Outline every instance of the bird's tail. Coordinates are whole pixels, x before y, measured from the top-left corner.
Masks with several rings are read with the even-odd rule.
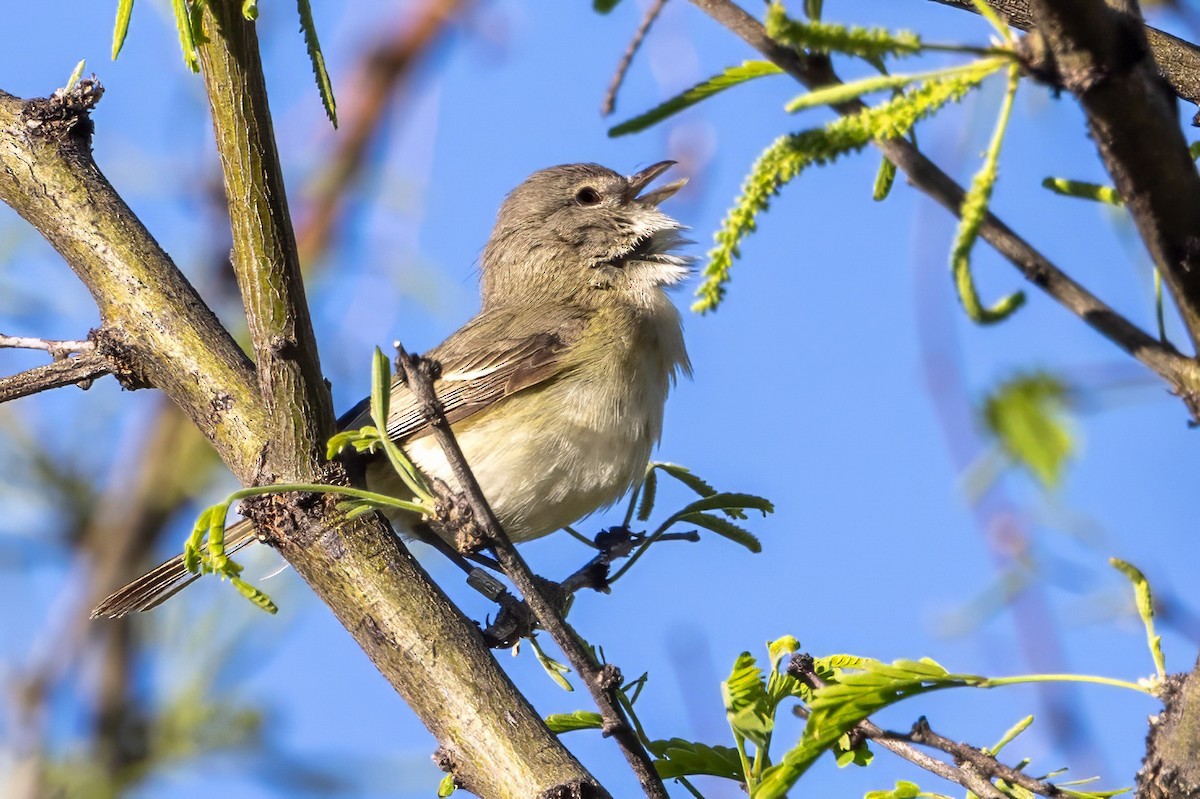
[[[150,610],[173,596],[200,576],[190,572],[185,568],[182,555],[178,555],[117,590],[99,603],[91,613],[91,618],[121,618],[131,613]],[[226,530],[225,547],[227,554],[232,554],[257,540],[256,531],[248,521],[242,521]]]

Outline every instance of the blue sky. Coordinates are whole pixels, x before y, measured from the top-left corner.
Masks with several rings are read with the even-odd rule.
[[[957,309],[946,264],[954,223],[900,179],[887,203],[869,200],[878,156],[867,152],[805,175],[778,198],[743,247],[726,302],[714,315],[684,314],[695,379],[680,384],[669,402],[660,458],[688,465],[721,489],[755,492],[775,501],[777,514],[749,522],[765,549],[755,556],[715,536],[652,551],[610,595],[580,595],[570,620],[630,676],[651,673],[638,707],[653,736],[730,743],[717,684],[743,649],[765,657],[764,641],[792,633],[814,654],[848,652],[885,659],[931,656],[953,671],[1000,675],[1030,672],[1058,649],[1057,669],[1135,679],[1153,670],[1126,587],[1105,562],[1112,554],[1139,564],[1156,587],[1195,607],[1195,496],[1189,484],[1198,462],[1182,405],[1122,354],[1031,286],[1028,305],[1003,326],[976,328]],[[405,91],[335,257],[310,286],[325,366],[341,409],[367,392],[370,349],[400,337],[411,350],[434,346],[475,312],[477,260],[502,196],[532,170],[559,162],[596,161],[627,173],[666,157],[677,157],[692,183],[667,209],[691,227],[701,256],[755,156],[779,134],[822,123],[825,111],[791,119],[781,107],[799,88],[782,75],[743,86],[643,134],[610,140],[597,110],[615,65],[642,12],[634,0],[599,18],[586,2],[482,3]],[[24,96],[47,95],[83,57],[107,89],[94,117],[96,161],[204,294],[214,226],[201,199],[216,170],[201,81],[185,72],[164,3],[139,3],[121,60],[108,61],[113,3],[19,4],[0,34],[0,89]],[[207,646],[183,630],[207,608],[217,607],[238,644],[219,681],[221,694],[261,702],[280,723],[279,743],[295,760],[368,773],[364,797],[432,797],[438,776],[427,758],[434,744],[332,618],[286,570],[263,584],[285,607],[274,620],[258,613],[222,586],[200,586],[147,622],[170,642],[162,656],[144,664],[146,691],[171,691]],[[1038,187],[1045,175],[1104,180],[1080,114],[1071,99],[1023,84],[1003,156],[994,210],[1064,269],[1141,325],[1153,325],[1148,260],[1122,219],[1089,203],[1056,198]],[[1081,387],[1075,428],[1082,450],[1059,491],[1048,496],[1019,473],[1002,479],[983,526],[964,495],[962,465],[986,452],[971,426],[975,407],[996,382],[1033,367],[1057,370]],[[74,339],[98,322],[91,301],[55,255],[6,209],[0,209],[0,332]],[[99,476],[136,453],[137,423],[157,399],[101,385],[0,409],[0,420],[38,431],[49,448]],[[263,3],[260,25],[279,142],[295,207],[337,136],[323,121],[291,6]],[[1071,754],[1038,722],[1011,750],[1044,771],[1071,764],[1076,777],[1100,772],[1107,788],[1132,782],[1152,701],[1131,693],[1086,686],[1061,693],[1077,706],[1092,749]],[[614,122],[755,54],[687,3],[671,4],[630,72]],[[879,723],[905,729],[921,713],[948,736],[987,745],[1026,713],[1044,714],[1037,690],[937,695],[894,708]],[[992,84],[919,131],[922,148],[959,179],[968,181],[991,130],[1001,86]],[[982,44],[992,35],[980,19],[933,3],[826,2],[829,19],[921,29],[927,39]],[[394,3],[316,4],[318,25],[340,101],[351,102],[351,63],[397,12]],[[181,766],[147,784],[139,797],[199,797],[217,780],[236,799],[278,796],[241,758]],[[856,796],[904,777],[938,792],[952,790],[882,753],[870,769],[840,770],[825,761],[803,783],[804,795]],[[0,579],[0,601],[49,603],[64,590],[72,570],[22,544],[11,549],[25,573]],[[1041,615],[1041,639],[1021,639],[1006,605],[979,614],[1005,576],[996,565],[1015,553],[1033,571],[1025,608]],[[586,697],[555,688],[527,651],[498,655],[543,713],[587,707]],[[55,521],[41,500],[12,489],[0,495],[0,534],[27,545]],[[613,745],[589,733],[572,733],[570,744],[618,797],[636,790]],[[548,576],[565,576],[588,554],[561,535],[523,547],[534,567]],[[0,627],[0,658],[16,664],[40,640],[45,619],[35,612]],[[985,301],[1022,286],[1017,271],[981,244],[974,263]],[[1188,669],[1196,643],[1168,626],[1165,641],[1169,668]],[[452,583],[449,588],[477,618],[489,608]],[[63,697],[61,733],[69,738],[74,697]],[[456,582],[451,569],[425,556],[434,577]],[[216,501],[231,484],[202,487],[201,502]],[[4,373],[35,363],[4,353]],[[617,511],[583,524],[590,531],[619,517]],[[269,555],[253,567],[260,576],[277,570]],[[694,281],[676,297],[686,310]]]

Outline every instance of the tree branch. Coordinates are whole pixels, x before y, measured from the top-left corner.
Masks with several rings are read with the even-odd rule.
[[[1184,401],[1195,420],[1200,420],[1200,364],[1150,335],[1119,314],[1064,273],[993,214],[987,213],[979,234],[1016,267],[1031,282],[1089,325],[1163,378]],[[812,89],[838,80],[824,60],[806,58],[770,39],[760,22],[730,0],[690,0],[698,7],[800,82]],[[904,138],[875,141],[876,146],[905,173],[912,185],[958,216],[965,191]],[[861,102],[855,101],[833,106],[840,115],[856,114],[865,107]]]
[[[542,628],[551,635],[587,687],[604,721],[604,733],[614,739],[638,778],[646,795],[652,799],[669,799],[666,790],[647,753],[625,715],[616,694],[620,686],[620,671],[610,664],[600,666],[561,614],[560,603],[552,602],[545,593],[543,582],[533,574],[510,540],[490,507],[457,442],[434,390],[432,364],[426,359],[408,355],[397,341],[397,369],[422,405],[422,409],[449,464],[473,518],[506,574],[520,592]]]
[[[98,101],[103,89],[90,79],[49,99],[24,101],[0,91],[0,199],[28,221],[55,247],[91,293],[99,309],[104,337],[97,350],[128,369],[125,378],[135,385],[152,385],[163,390],[195,423],[240,478],[249,479],[256,454],[264,441],[261,409],[250,362],[175,265],[112,188],[92,160],[90,108]]]
[[[325,441],[332,432],[335,420],[330,394],[323,381],[275,141],[254,23],[244,18],[237,0],[215,0],[202,4],[204,35],[197,42],[223,175],[233,235],[233,266],[242,298],[257,365],[259,384],[270,432],[263,464],[270,475],[259,476],[268,482],[278,479],[308,481],[318,477]]]
[[[1195,105],[1200,105],[1200,47],[1170,34],[1150,26],[1144,26],[1145,35],[1160,74],[1166,79],[1177,96]],[[988,5],[998,12],[1011,26],[1023,30],[1029,30],[1034,26],[1033,17],[1028,0],[988,0]],[[932,0],[937,3],[968,11],[977,12],[972,0]],[[1200,125],[1200,110],[1192,120],[1192,125]]]
[[[0,379],[0,403],[41,392],[71,385],[80,385],[84,389],[88,388],[93,380],[113,372],[113,366],[106,356],[94,353],[89,353],[75,357],[68,357]]]
[[[1149,53],[1137,4],[1113,1],[1112,7],[1099,0],[1033,0],[1030,5],[1038,28],[1029,43],[1036,57],[1046,55],[1055,78],[1077,97],[1088,118],[1088,126],[1103,161],[1127,207],[1147,249],[1170,288],[1195,348],[1200,350],[1200,177],[1179,127],[1175,99],[1164,87]],[[1041,64],[1034,64],[1034,75],[1041,74]]]

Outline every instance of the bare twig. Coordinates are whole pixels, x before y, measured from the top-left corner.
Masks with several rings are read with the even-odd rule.
[[[646,12],[639,26],[628,45],[617,67],[604,98],[601,109],[602,116],[608,116],[614,111],[617,95],[633,59],[653,24],[661,13],[666,4],[666,0],[655,0]]]
[[[0,403],[48,390],[71,385],[78,385],[82,388],[87,389],[94,379],[112,373],[113,369],[111,362],[107,357],[94,353],[89,353],[76,357],[69,357],[6,377],[0,379]]]
[[[95,343],[89,340],[76,341],[66,340],[53,340],[30,337],[11,336],[0,334],[0,348],[34,349],[48,352],[56,361],[72,354],[91,352],[95,350]]]
[[[1194,418],[1200,421],[1200,364],[1135,325],[1076,282],[1013,231],[993,214],[987,213],[979,234],[1016,267],[1027,279],[1104,336],[1162,377],[1183,400]],[[771,39],[760,22],[730,0],[690,0],[698,7],[809,88],[837,82],[837,77],[828,66],[827,59],[809,59]],[[905,138],[875,141],[876,146],[907,175],[911,184],[958,216],[965,191]],[[865,107],[860,101],[853,101],[833,106],[841,115],[853,115]]]
[[[624,713],[616,694],[621,682],[619,671],[612,664],[599,665],[561,614],[558,606],[544,592],[545,583],[534,575],[507,536],[487,501],[460,448],[433,388],[434,367],[431,361],[409,354],[396,341],[398,373],[422,404],[422,410],[450,466],[462,494],[471,510],[474,523],[479,526],[509,579],[513,582],[536,617],[539,625],[550,634],[586,685],[604,720],[604,733],[614,738],[636,775],[646,795],[654,799],[667,799],[667,792],[649,757]]]

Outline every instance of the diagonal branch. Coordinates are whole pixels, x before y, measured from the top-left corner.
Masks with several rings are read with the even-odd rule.
[[[424,413],[470,508],[473,520],[481,527],[485,539],[493,549],[502,569],[520,592],[542,628],[551,635],[587,687],[604,720],[604,732],[615,740],[637,777],[647,797],[654,799],[667,799],[668,795],[647,752],[625,715],[617,695],[621,681],[619,671],[611,664],[600,666],[561,614],[559,606],[548,597],[541,582],[532,572],[506,534],[487,501],[459,446],[433,388],[433,365],[429,360],[408,355],[397,341],[397,370],[422,405]]]
[[[261,408],[250,362],[183,275],[102,175],[92,158],[90,111],[104,90],[93,80],[85,80],[49,99],[24,101],[0,91],[0,200],[13,208],[51,243],[91,293],[99,309],[103,333],[97,351],[120,363],[130,385],[152,385],[163,390],[195,423],[239,477],[246,479],[263,440]]]
[[[988,212],[979,234],[1016,267],[1030,281],[1097,331],[1163,378],[1184,401],[1194,418],[1200,421],[1200,364],[1150,335],[1114,310],[1068,276],[994,215]],[[836,82],[836,78],[825,59],[808,59],[771,39],[760,22],[730,0],[690,0],[695,5],[807,87],[814,88]],[[964,189],[905,139],[876,140],[876,146],[899,168],[904,171],[912,185],[958,216],[965,193]],[[840,115],[856,114],[865,107],[860,101],[853,101],[833,106]]]

